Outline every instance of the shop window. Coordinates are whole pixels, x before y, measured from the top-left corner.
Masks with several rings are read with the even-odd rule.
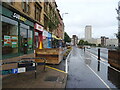
[[[39,41],[38,34],[39,36],[38,32],[35,32],[35,44],[34,42],[35,48],[38,48]]]
[[[32,30],[28,30],[28,51],[31,50],[32,50],[33,46],[33,31]]]
[[[2,23],[2,53],[3,55],[12,54],[18,53],[18,30],[17,26],[9,23],[3,22]]]
[[[28,51],[33,50],[33,30],[30,30],[32,29],[28,26],[24,24],[20,23],[20,49],[21,53],[27,54]]]

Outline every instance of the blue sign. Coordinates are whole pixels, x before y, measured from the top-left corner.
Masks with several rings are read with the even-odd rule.
[[[52,34],[50,33],[48,33],[48,38],[52,38]]]
[[[13,74],[18,73],[18,69],[16,68],[17,69],[12,69],[12,72]]]

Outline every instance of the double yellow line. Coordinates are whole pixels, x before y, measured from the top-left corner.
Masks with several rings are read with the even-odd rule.
[[[55,70],[60,72],[68,74],[66,72],[55,68],[48,66],[45,67]]]

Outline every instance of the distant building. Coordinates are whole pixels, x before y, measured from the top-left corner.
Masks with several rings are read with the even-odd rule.
[[[118,39],[106,39],[106,46],[109,48],[113,48],[118,46]]]
[[[101,37],[101,45],[102,47],[106,46],[106,39],[110,39],[108,37],[102,36]]]
[[[94,39],[96,38],[94,38],[87,40],[87,41],[92,44],[96,44],[97,47],[100,43],[101,45],[101,39],[100,38]]]
[[[75,35],[73,35],[72,38],[72,44],[73,46],[77,46],[78,42],[78,37]]]
[[[85,39],[88,40],[92,38],[92,26],[88,25],[85,27]]]

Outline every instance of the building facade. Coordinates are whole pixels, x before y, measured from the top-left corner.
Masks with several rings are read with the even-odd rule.
[[[27,54],[33,53],[33,51],[37,48],[41,49],[44,48],[51,48],[52,46],[52,35],[55,35],[55,37],[58,37],[54,39],[63,39],[62,36],[64,30],[62,30],[63,28],[63,24],[62,19],[57,8],[56,2],[40,2],[40,0],[39,0],[35,2],[30,2],[27,0],[24,2],[21,1],[23,0],[19,0],[19,2],[15,2],[16,1],[14,0],[14,2],[6,2],[4,0],[0,6],[1,8],[2,6],[2,11],[0,11],[2,24],[2,59],[10,58],[12,57],[21,56]]]
[[[73,41],[71,41],[73,46],[77,46],[78,42],[78,37],[75,35],[73,35],[71,40]]]
[[[118,39],[106,39],[106,46],[109,47],[117,47],[118,45]]]
[[[101,36],[101,46],[104,47],[106,46],[106,40],[110,38],[103,36]]]
[[[88,40],[92,38],[92,26],[88,25],[85,27],[85,39]]]

